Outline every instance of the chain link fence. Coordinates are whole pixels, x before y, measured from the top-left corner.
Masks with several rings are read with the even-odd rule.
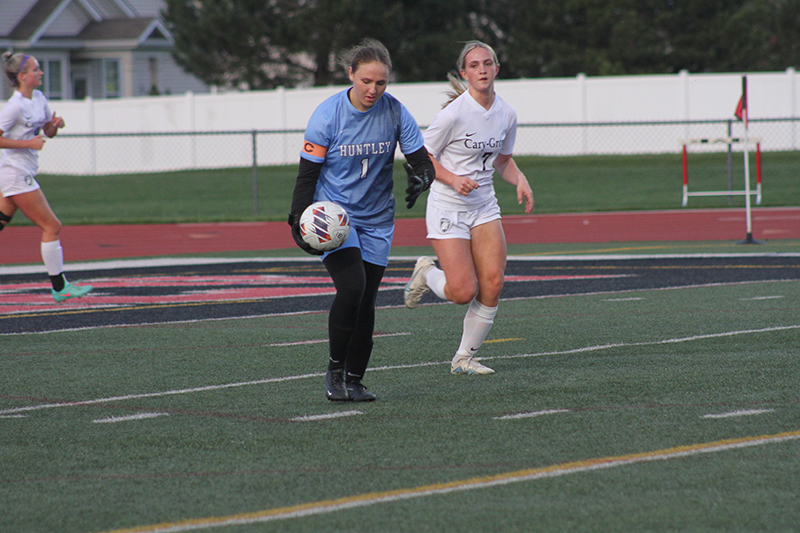
[[[61,134],[40,153],[41,173],[64,175],[93,175],[164,172],[181,170],[252,167],[256,173],[258,167],[297,164],[303,140],[303,130],[263,131],[241,131],[103,134]],[[745,136],[743,123],[732,120],[706,120],[702,121],[524,124],[518,126],[514,155],[557,156],[653,154],[680,153],[680,139],[708,139]],[[777,119],[754,119],[750,121],[749,136],[761,138],[762,152],[798,150],[798,118]],[[692,151],[728,151],[728,146],[723,144],[693,145]],[[742,145],[733,150],[743,150]]]
[[[557,156],[650,154],[679,153],[681,149],[680,139],[713,139],[729,137],[745,137],[745,129],[741,122],[733,120],[705,120],[694,121],[564,124],[531,124],[519,125],[514,153],[520,155]],[[761,151],[790,151],[798,149],[797,129],[800,119],[761,119],[749,121],[748,137],[761,137]],[[698,145],[691,150],[701,152],[723,152],[729,149],[724,143]]]

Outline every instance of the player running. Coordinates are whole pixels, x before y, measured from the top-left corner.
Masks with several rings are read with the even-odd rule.
[[[525,203],[526,214],[533,210],[533,194],[526,178],[516,165],[512,157],[517,125],[516,112],[495,93],[494,82],[499,70],[497,56],[491,47],[479,41],[470,41],[463,47],[457,64],[460,75],[467,83],[467,88],[454,74],[448,76],[456,92],[424,133],[425,145],[431,155],[436,172],[436,178],[428,198],[426,216],[427,230],[441,267],[437,269],[431,257],[419,257],[404,293],[405,306],[413,309],[430,289],[440,298],[459,304],[469,304],[463,323],[462,339],[451,363],[451,372],[455,374],[490,374],[495,371],[475,360],[475,355],[493,324],[504,279],[507,255],[500,210],[494,193],[493,176],[495,170],[508,182],[516,187],[518,203]]]
[[[296,243],[308,253],[320,255],[335,285],[336,294],[329,313],[329,361],[326,376],[326,397],[332,401],[374,401],[377,397],[361,384],[372,352],[377,292],[386,268],[393,235],[395,204],[392,175],[394,154],[398,143],[411,168],[406,200],[411,207],[420,193],[427,189],[433,180],[434,171],[416,122],[404,106],[392,96],[385,92],[392,66],[388,51],[379,41],[367,40],[351,51],[345,65],[353,86],[327,99],[313,113],[306,130],[289,220]],[[323,254],[313,249],[299,237],[299,216],[312,202],[321,200],[333,201],[343,207],[350,216],[351,230],[348,238],[340,248]]]
[[[0,163],[0,232],[10,222],[17,209],[21,210],[31,221],[42,229],[41,254],[52,283],[52,295],[57,303],[88,294],[93,288],[88,285],[76,285],[69,283],[64,275],[64,260],[60,239],[61,223],[52,210],[35,177],[38,171],[38,151],[43,148],[46,136],[52,139],[65,124],[63,119],[50,110],[46,97],[37,89],[42,83],[43,73],[35,57],[20,53],[14,54],[6,53],[4,68],[15,92],[0,113],[0,149],[5,149]]]

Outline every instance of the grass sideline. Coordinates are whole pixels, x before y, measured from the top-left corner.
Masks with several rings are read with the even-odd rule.
[[[375,353],[365,381],[380,397],[373,405],[332,405],[323,398],[321,373],[326,346],[307,341],[326,338],[326,313],[89,330],[4,338],[3,409],[42,405],[38,399],[76,401],[145,393],[185,392],[3,414],[0,420],[0,530],[19,533],[96,532],[192,519],[212,527],[214,520],[305,505],[319,514],[285,515],[270,524],[219,525],[208,530],[229,533],[371,531],[676,531],[790,531],[799,523],[800,447],[797,440],[754,440],[751,445],[703,451],[708,444],[798,432],[799,281],[727,285],[505,301],[482,354],[499,373],[475,378],[448,375],[446,363],[459,335],[463,309],[448,305],[379,309]],[[421,493],[412,499],[379,501],[356,509],[327,510],[319,503],[344,498],[344,504],[367,501],[370,494],[402,490]],[[565,473],[490,487],[471,480],[560,467]],[[472,482],[468,490],[422,495],[424,486]],[[605,460],[607,468],[567,470],[567,465]],[[612,458],[643,453],[643,463],[614,464]],[[234,383],[240,386],[190,392],[191,388]],[[666,457],[662,451],[683,446],[684,455]]]
[[[259,168],[259,215],[253,215],[252,172],[251,168],[187,171],[131,175],[75,176],[42,175],[38,178],[53,208],[64,224],[174,223],[267,220],[284,220],[287,216],[296,175],[296,165]],[[682,185],[681,155],[677,154],[656,155],[557,157],[519,157],[515,159],[531,183],[536,200],[535,213],[545,213],[669,209],[680,209]],[[800,191],[796,177],[800,171],[800,152],[776,152],[763,154],[763,206],[800,206]],[[727,190],[726,154],[700,154],[690,155],[690,191]],[[404,205],[405,174],[398,159],[395,165],[395,195],[398,200],[397,217],[423,217],[425,202],[420,202],[410,211]],[[514,188],[497,177],[495,189],[504,214],[521,214]],[[743,197],[704,198],[690,198],[689,208],[744,206]],[[743,189],[743,161],[739,153],[733,161],[734,189]],[[755,166],[753,162],[751,181],[755,184]],[[14,223],[26,223],[22,215]]]

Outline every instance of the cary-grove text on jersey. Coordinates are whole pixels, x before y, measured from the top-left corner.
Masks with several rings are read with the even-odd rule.
[[[469,149],[476,150],[483,150],[487,148],[502,148],[503,140],[500,140],[492,138],[487,141],[475,141],[469,138],[465,139],[465,147]]]

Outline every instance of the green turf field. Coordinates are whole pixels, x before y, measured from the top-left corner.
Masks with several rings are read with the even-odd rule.
[[[38,178],[54,210],[65,224],[157,223],[265,220],[284,220],[287,216],[297,170],[295,166],[259,168],[258,177],[258,216],[253,213],[252,168],[127,175],[97,176],[63,176],[43,175]],[[680,209],[682,194],[682,166],[680,154],[660,155],[559,157],[520,157],[515,159],[532,184],[536,202],[535,213],[668,209]],[[797,177],[800,173],[800,153],[795,152],[763,154],[763,206],[800,206],[800,188]],[[725,154],[690,154],[689,173],[691,191],[727,190],[727,164]],[[395,195],[398,200],[397,216],[424,217],[424,201],[409,211],[402,202],[405,188],[405,173],[397,160],[395,171]],[[497,177],[495,188],[504,214],[519,214],[524,211],[517,203],[515,189]],[[691,198],[688,208],[744,206],[740,195],[730,202],[727,197]],[[733,158],[734,190],[744,188],[743,158],[738,152]],[[753,188],[755,184],[755,162],[751,166]]]
[[[800,282],[787,281],[503,301],[495,325],[480,353],[498,374],[479,377],[449,375],[447,362],[457,342],[464,309],[448,304],[378,310],[374,355],[365,382],[380,398],[373,404],[331,404],[323,398],[322,373],[327,350],[326,313],[12,336],[2,337],[3,371],[0,380],[4,409],[0,415],[0,531],[13,533],[155,531],[144,526],[173,522],[174,531],[208,530],[229,533],[379,531],[384,532],[593,531],[793,531],[800,522],[800,361]]]

